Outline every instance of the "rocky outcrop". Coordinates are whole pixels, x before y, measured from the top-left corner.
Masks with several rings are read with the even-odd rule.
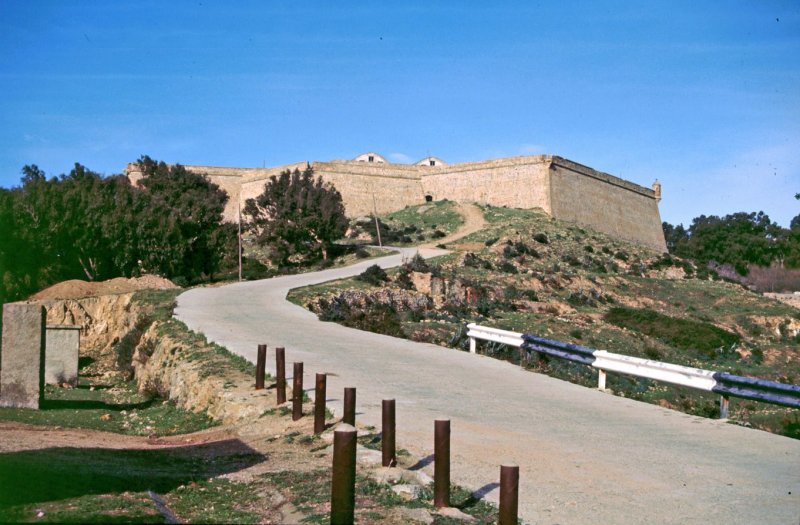
[[[171,320],[164,322],[154,322],[141,338],[133,356],[135,376],[140,390],[155,392],[179,406],[194,412],[204,412],[211,418],[224,424],[230,424],[257,418],[264,410],[264,391],[254,391],[252,378],[243,373],[225,365],[225,359],[220,357],[216,348],[195,338],[180,322]]]
[[[142,317],[143,313],[140,308],[131,301],[133,293],[61,300],[54,299],[38,301],[47,309],[47,325],[76,325],[81,327],[80,349],[82,355],[104,355],[110,353],[115,345],[135,328],[138,320]]]

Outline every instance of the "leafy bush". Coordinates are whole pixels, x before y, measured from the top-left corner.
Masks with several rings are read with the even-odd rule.
[[[710,323],[672,317],[647,309],[637,309],[625,307],[613,307],[605,315],[606,321],[615,325],[640,332],[651,337],[657,338],[672,346],[684,350],[693,350],[697,351],[706,357],[715,357],[718,349],[730,347],[740,342],[740,337],[736,334],[729,332]]]
[[[549,239],[546,234],[542,233],[538,233],[534,235],[533,239],[537,242],[541,243],[542,244],[549,244]]]
[[[518,272],[517,268],[511,263],[507,261],[503,261],[499,266],[499,270],[503,272],[513,274],[517,274]]]
[[[366,270],[357,276],[356,279],[374,286],[378,286],[387,281],[388,281],[388,277],[385,271],[376,264],[374,264],[366,269]]]
[[[422,256],[417,252],[411,260],[403,264],[402,266],[409,271],[411,271],[423,273],[427,273],[431,272],[431,268]]]
[[[355,256],[360,259],[365,259],[370,257],[370,252],[362,247],[360,247],[355,251]]]

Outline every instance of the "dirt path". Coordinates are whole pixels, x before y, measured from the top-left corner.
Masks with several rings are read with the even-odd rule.
[[[417,343],[318,321],[315,315],[285,300],[288,290],[357,274],[373,264],[391,268],[416,252],[404,247],[397,255],[361,262],[354,266],[215,288],[193,289],[179,296],[176,316],[192,329],[254,362],[257,343],[269,345],[268,365],[274,373],[274,346],[285,346],[290,372],[292,361],[304,361],[305,383],[312,386],[315,372],[328,372],[329,408],[341,415],[341,389],[355,385],[358,390],[358,422],[379,428],[381,399],[397,399],[398,444],[420,458],[432,454],[433,420],[443,416],[452,420],[452,481],[487,494],[488,499],[496,502],[499,465],[507,462],[520,465],[520,515],[532,523],[707,523],[712,520],[733,523],[796,523],[800,506],[800,441],[693,416],[615,396],[519,369],[509,363],[429,344]]]
[[[438,245],[446,245],[482,229],[487,224],[482,211],[477,205],[470,203],[458,203],[458,211],[464,219],[464,222],[459,229],[444,238],[438,239],[434,242],[423,244],[419,248],[434,248]]]

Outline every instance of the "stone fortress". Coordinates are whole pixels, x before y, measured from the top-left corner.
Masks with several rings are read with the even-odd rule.
[[[330,183],[341,193],[347,214],[352,217],[367,215],[377,212],[378,216],[410,206],[443,199],[518,208],[540,208],[553,217],[586,226],[624,240],[632,241],[663,252],[666,248],[658,206],[661,195],[660,184],[656,181],[650,189],[557,156],[549,155],[523,156],[454,164],[449,164],[436,157],[428,157],[414,164],[393,164],[377,153],[368,152],[350,160],[302,162],[271,168],[237,168],[185,165],[192,172],[203,174],[231,196],[225,211],[225,220],[236,221],[239,205],[261,193],[268,178],[285,170],[303,169],[308,165],[313,167],[315,175]],[[125,172],[134,185],[142,175],[135,164],[129,164]]]

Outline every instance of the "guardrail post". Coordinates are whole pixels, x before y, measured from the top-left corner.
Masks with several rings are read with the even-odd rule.
[[[263,344],[259,344],[257,348],[257,357],[255,383],[255,389],[257,390],[264,389],[265,374],[267,345]]]
[[[476,338],[470,336],[469,341],[469,349],[470,353],[474,354],[476,353],[477,343]]]
[[[392,467],[396,466],[396,422],[395,399],[389,400],[382,400],[382,433],[381,437],[382,463],[382,467]]]
[[[344,401],[342,422],[350,425],[355,426],[355,418],[356,396],[356,388],[352,387],[346,387],[344,390]]]
[[[720,404],[719,402],[720,410],[720,419],[727,419],[729,415],[729,396],[724,395],[720,397]]]
[[[357,432],[354,427],[346,424],[341,424],[334,432],[331,500],[331,525],[354,524],[355,485]]]
[[[316,373],[315,396],[314,419],[314,434],[318,434],[324,431],[325,427],[326,386],[326,374]]]
[[[607,374],[604,370],[598,369],[598,389],[601,390],[605,390],[606,388],[606,378]]]
[[[449,499],[450,493],[450,420],[435,420],[435,427],[434,468],[434,506],[438,508],[445,507],[449,507],[450,503]]]
[[[292,397],[293,405],[292,417],[293,421],[299,420],[302,416],[303,384],[303,362],[295,362],[293,369],[293,382]]]
[[[286,384],[285,361],[285,348],[281,347],[276,347],[276,373],[277,379],[276,386],[277,404],[279,405],[286,402]]]
[[[501,466],[500,479],[499,514],[498,525],[516,525],[518,522],[518,499],[519,477],[519,466]]]

